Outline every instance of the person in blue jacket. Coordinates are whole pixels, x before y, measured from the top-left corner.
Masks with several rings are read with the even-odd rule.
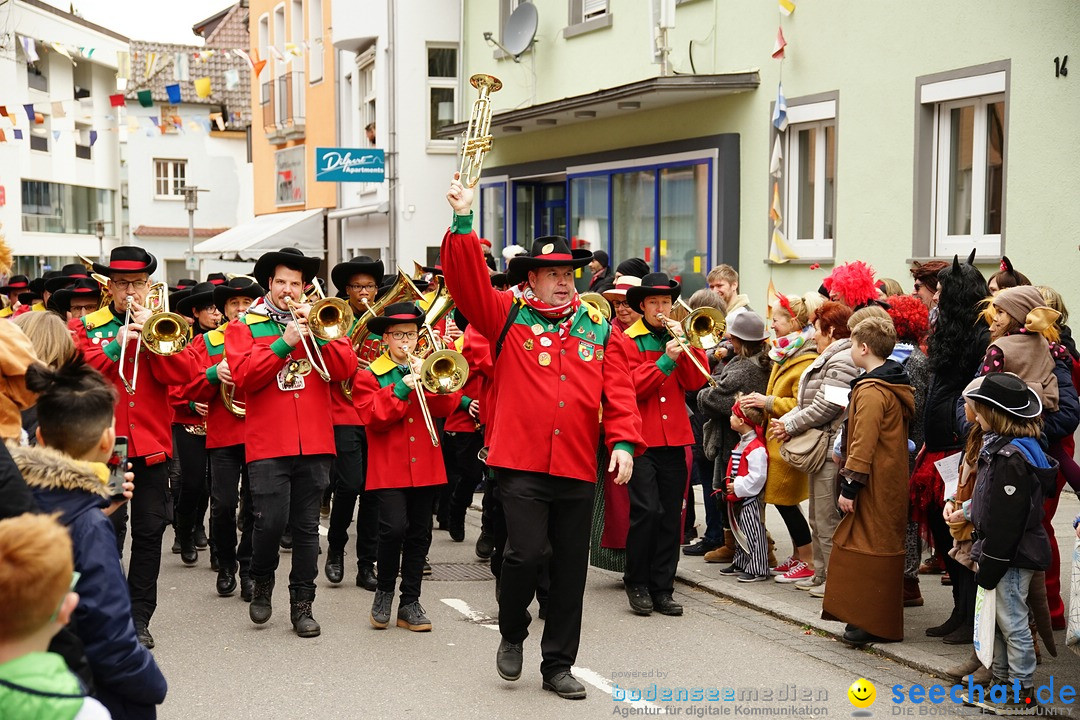
[[[81,576],[75,589],[81,599],[74,613],[75,631],[83,642],[93,675],[97,698],[116,719],[152,719],[167,693],[167,684],[151,653],[137,641],[127,586],[117,549],[115,532],[103,509],[109,508],[106,462],[116,442],[113,427],[114,390],[102,377],[78,356],[55,368],[37,364],[27,370],[27,385],[38,394],[38,447],[13,448],[11,454],[43,513],[60,513],[60,522],[67,528],[73,543],[75,569]]]

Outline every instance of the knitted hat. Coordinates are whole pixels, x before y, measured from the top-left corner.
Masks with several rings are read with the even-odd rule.
[[[993,305],[1020,323],[1030,332],[1041,332],[1054,324],[1060,316],[1058,312],[1045,306],[1045,301],[1036,287],[1028,285],[1008,288],[1001,291],[993,298]]]

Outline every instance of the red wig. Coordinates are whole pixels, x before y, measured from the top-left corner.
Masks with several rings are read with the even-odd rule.
[[[887,311],[894,324],[898,340],[918,345],[923,341],[929,329],[929,312],[925,304],[918,298],[908,295],[890,297]]]
[[[853,309],[857,309],[878,298],[878,289],[875,284],[874,269],[862,261],[853,261],[835,267],[831,274],[824,280],[824,287],[834,297]]]
[[[815,318],[822,331],[831,333],[834,340],[850,337],[850,330],[848,326],[848,321],[852,314],[852,309],[840,302],[827,301],[817,309]]]

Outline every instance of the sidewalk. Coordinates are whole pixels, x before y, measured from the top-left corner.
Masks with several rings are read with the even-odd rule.
[[[718,575],[723,565],[706,563],[701,557],[689,557],[681,554],[677,577],[680,582],[780,618],[837,638],[843,634],[843,625],[820,619],[822,601],[792,586],[773,582],[755,583],[738,583],[735,579]],[[972,651],[972,645],[949,645],[925,635],[925,629],[946,621],[952,609],[951,587],[940,585],[940,575],[922,575],[919,580],[925,604],[921,607],[905,608],[905,638],[903,642],[868,646],[873,652],[938,677],[945,677],[944,669],[967,659]],[[1063,495],[1054,522],[1062,561],[1062,589],[1068,611],[1068,595],[1071,586],[1072,560],[1076,537],[1071,525],[1080,509],[1080,501],[1067,488]],[[1065,648],[1064,631],[1055,632],[1059,657],[1052,658],[1041,643],[1042,661],[1036,677],[1053,675],[1058,678],[1080,678],[1080,656]],[[770,505],[767,511],[767,525],[772,529],[778,559],[791,555],[791,544],[779,514]],[[704,519],[704,507],[698,502],[697,518]],[[699,532],[703,531],[703,519],[699,523]]]

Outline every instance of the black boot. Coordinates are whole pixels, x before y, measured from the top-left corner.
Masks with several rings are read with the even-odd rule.
[[[273,576],[263,578],[250,578],[253,582],[252,599],[249,608],[249,617],[255,624],[262,624],[268,621],[272,614],[271,599],[275,580]]]
[[[315,596],[315,589],[290,589],[290,615],[294,630],[299,637],[316,637],[320,635],[321,629],[319,625],[314,619],[312,613],[312,606]]]
[[[241,591],[240,594],[241,600],[245,602],[251,602],[253,595],[253,588],[254,584],[250,577],[241,575],[240,582]]]
[[[359,567],[356,579],[356,586],[372,592],[377,589],[377,577],[373,567],[369,565]]]
[[[338,584],[342,581],[344,569],[343,565],[344,551],[329,547],[324,568],[325,575],[328,581],[333,584]]]
[[[196,521],[193,525],[193,537],[195,545],[198,549],[207,549],[209,545],[209,540],[202,522]]]
[[[237,583],[236,580],[236,564],[234,563],[229,566],[222,565],[218,570],[216,585],[216,590],[219,596],[225,597],[230,595],[235,591]]]
[[[180,544],[180,556],[183,563],[187,566],[192,566],[196,564],[198,560],[198,553],[194,539],[193,530],[194,516],[190,514],[185,514],[177,513],[176,518],[176,534]]]
[[[280,548],[291,551],[293,545],[292,528],[287,525],[279,542]]]

